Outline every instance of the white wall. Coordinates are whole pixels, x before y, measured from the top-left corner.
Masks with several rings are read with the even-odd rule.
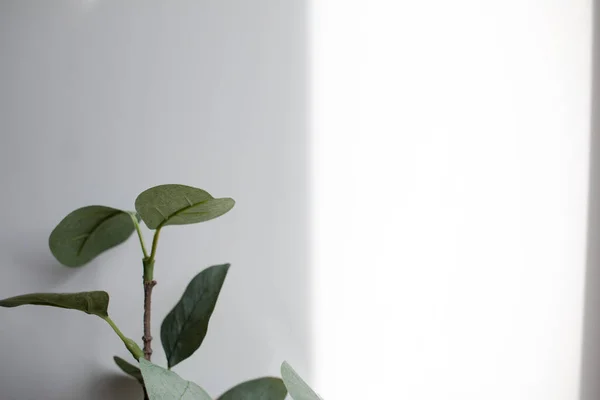
[[[77,207],[94,203],[131,209],[136,195],[147,187],[164,183],[184,183],[204,188],[216,196],[231,196],[238,201],[232,213],[202,225],[165,229],[157,256],[154,322],[154,337],[159,338],[159,323],[180,296],[189,279],[206,266],[224,262],[233,263],[204,344],[197,354],[176,368],[178,373],[205,386],[214,395],[242,380],[266,374],[277,374],[280,362],[286,357],[306,371],[308,360],[306,233],[305,13],[303,1],[255,0],[149,1],[67,0],[4,0],[0,2],[0,172],[2,223],[0,227],[0,297],[38,291],[62,292],[101,289],[111,292],[111,315],[126,334],[141,341],[141,261],[135,238],[79,270],[58,267],[47,247],[48,234],[64,215]],[[88,315],[56,309],[30,307],[0,311],[0,397],[4,400],[45,399],[128,399],[139,392],[136,383],[119,376],[111,356],[127,354],[108,326]],[[165,362],[158,338],[154,343],[156,362]]]
[[[325,399],[496,400],[576,400],[579,392],[583,303],[590,110],[591,0],[460,0],[452,1],[320,0],[312,2],[311,29],[314,123],[312,141],[314,247],[316,385]]]

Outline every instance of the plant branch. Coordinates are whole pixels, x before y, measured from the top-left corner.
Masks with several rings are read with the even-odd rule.
[[[149,361],[151,360],[152,350],[151,344],[152,340],[151,329],[151,301],[153,288],[157,283],[153,278],[154,263],[161,227],[158,227],[154,234],[150,256],[145,256],[143,261],[144,271],[144,278],[143,282],[144,286],[144,306],[143,329],[144,333],[142,338],[144,345],[144,358]]]
[[[144,344],[143,353],[144,351],[144,358],[149,361],[151,360],[152,351],[151,344],[152,339],[151,332],[151,301],[152,291],[157,282],[154,280],[149,281],[144,281],[144,314],[143,321],[144,331],[144,335],[142,339]]]

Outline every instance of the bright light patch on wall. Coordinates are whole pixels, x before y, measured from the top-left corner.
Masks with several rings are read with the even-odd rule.
[[[490,400],[575,400],[578,394],[585,255],[591,42],[591,0],[562,0],[546,2],[458,0],[450,1],[314,0],[311,11],[312,105],[313,259],[315,331],[315,384],[325,399]]]

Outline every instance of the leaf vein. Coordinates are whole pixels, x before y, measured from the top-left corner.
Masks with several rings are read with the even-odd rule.
[[[159,229],[171,219],[183,213],[192,208],[207,202],[214,199],[211,198],[182,208],[178,210],[166,217],[161,213],[164,219],[158,226],[157,229]]]
[[[168,218],[167,217],[157,206],[154,206],[154,208],[163,218],[164,219]]]
[[[120,210],[116,210],[104,218],[99,221],[91,230],[89,234],[84,239],[82,243],[77,252],[77,256],[80,256],[85,246],[89,239],[96,230],[103,224],[114,217],[122,213],[122,211]]]
[[[171,354],[169,357],[169,361],[171,360],[172,356],[180,341],[182,334],[187,328],[188,323],[189,323],[196,308],[200,302],[202,298],[202,297],[197,301],[195,302],[193,307],[192,308],[189,313],[186,313],[185,318],[182,324],[181,325],[181,329],[178,330],[177,338],[171,347]],[[185,310],[183,310],[184,312],[185,314]]]
[[[180,397],[179,400],[183,399],[183,397],[188,390],[190,386],[190,381],[187,381],[187,383],[184,391]]]

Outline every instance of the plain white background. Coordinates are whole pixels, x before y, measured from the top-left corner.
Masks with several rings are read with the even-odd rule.
[[[579,398],[585,264],[591,76],[591,0],[489,0],[371,1],[327,0],[312,2],[311,19],[313,138],[311,142],[313,195],[314,247],[316,385],[325,399],[574,400]],[[597,381],[598,369],[587,371]]]
[[[57,1],[9,0],[0,2],[0,173],[2,220],[0,235],[0,297],[39,291],[61,292],[103,289],[111,293],[111,316],[126,334],[141,342],[142,318],[141,256],[135,238],[78,271],[57,266],[46,245],[49,232],[68,212],[83,205],[98,204],[131,209],[136,195],[150,186],[166,183],[182,183],[204,188],[214,195],[236,198],[237,206],[226,216],[204,224],[163,230],[157,257],[154,302],[154,337],[159,338],[159,323],[180,296],[188,281],[204,267],[230,261],[232,265],[203,346],[195,355],[174,369],[184,377],[199,383],[215,396],[233,384],[261,375],[278,375],[280,363],[286,358],[300,370],[308,371],[309,347],[306,221],[305,10],[302,2],[216,0],[212,1],[146,1],[64,0]],[[0,313],[0,397],[4,400],[29,400],[131,399],[140,392],[134,380],[120,377],[111,356],[128,354],[106,323],[85,314],[49,308],[2,309]],[[165,363],[159,340],[154,340],[155,362]]]

